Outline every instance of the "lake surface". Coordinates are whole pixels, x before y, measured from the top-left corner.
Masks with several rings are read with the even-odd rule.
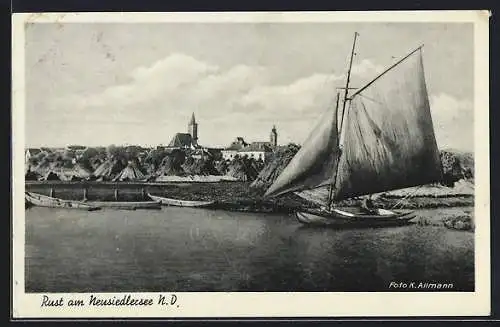
[[[391,228],[339,230],[303,227],[291,215],[246,213],[184,208],[166,207],[161,210],[144,210],[132,211],[118,210],[84,211],[34,207],[26,211],[26,255],[25,262],[26,292],[82,292],[241,291],[396,291],[388,288],[390,282],[424,282],[453,283],[454,291],[474,291],[474,236],[473,232],[455,231],[435,226],[408,226]],[[453,213],[454,208],[418,211],[420,216],[433,217]]]

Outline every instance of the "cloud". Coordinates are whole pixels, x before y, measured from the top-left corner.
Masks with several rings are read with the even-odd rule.
[[[273,123],[277,125],[280,143],[301,142],[306,138],[315,122],[324,110],[334,105],[336,88],[345,84],[345,75],[317,73],[276,84],[272,83],[273,71],[266,67],[242,65],[223,68],[180,53],[175,53],[150,64],[135,68],[130,72],[128,81],[108,87],[94,94],[84,96],[77,94],[69,95],[55,100],[53,115],[46,118],[74,122],[73,128],[94,129],[96,135],[105,135],[109,141],[113,139],[141,143],[141,138],[152,144],[167,143],[173,134],[184,131],[191,112],[195,112],[199,123],[200,142],[209,145],[226,145],[236,136],[243,136],[252,140],[267,140]],[[459,144],[461,128],[466,128],[472,119],[469,102],[455,99],[445,94],[441,94],[431,99],[439,145],[464,146],[468,144]],[[352,67],[352,85],[361,86],[361,81],[368,81],[382,71],[382,67],[366,59]],[[126,126],[127,135],[119,135],[118,128],[111,128],[110,124]]]
[[[188,88],[193,85],[206,76],[217,72],[220,69],[216,66],[205,63],[183,54],[173,54],[148,66],[143,66],[135,68],[130,74],[130,82],[111,86],[98,93],[92,94],[88,96],[72,95],[58,99],[57,104],[61,105],[71,103],[78,108],[101,107],[110,107],[117,108],[142,104],[172,95],[176,91]]]
[[[168,103],[188,106],[207,105],[207,101],[224,99],[228,103],[241,106],[258,105],[264,108],[290,107],[297,111],[306,111],[312,105],[318,103],[317,96],[321,96],[327,86],[329,94],[336,83],[342,83],[344,76],[329,75],[316,73],[310,76],[306,76],[282,85],[269,85],[269,71],[264,67],[239,65],[224,70],[217,66],[206,63],[184,54],[174,53],[147,66],[136,67],[129,75],[131,79],[126,83],[111,86],[98,93],[84,96],[70,95],[56,100],[57,104],[66,105],[70,103],[74,106],[79,108],[100,107],[116,107],[131,106],[153,102],[159,99]],[[353,66],[352,71],[353,75],[364,76],[372,75],[381,68],[365,58],[361,63]]]
[[[441,93],[430,97],[430,105],[437,142],[440,148],[449,148],[468,151],[473,151],[474,147],[474,114],[472,101],[465,99],[458,99],[445,93]]]
[[[218,67],[199,61],[192,57],[182,54],[176,53],[168,56],[146,67],[142,66],[137,68],[132,71],[131,75],[136,82],[143,82],[149,84],[151,80],[162,79],[171,81],[175,83],[181,83],[186,80],[190,80],[194,77],[208,73],[218,72]],[[175,79],[169,78],[173,76],[177,77]]]
[[[364,76],[375,77],[376,75],[381,73],[384,69],[384,67],[373,63],[373,62],[368,59],[363,59],[359,64],[353,65],[352,69],[351,70],[352,74],[354,74],[360,76]]]
[[[276,112],[275,116],[289,116],[289,118],[298,117],[294,119],[301,119],[297,116],[303,114],[308,114],[312,111],[315,112],[328,104],[328,100],[332,98],[335,82],[339,80],[335,75],[315,74],[307,77],[299,79],[287,85],[269,85],[257,86],[244,95],[239,102],[242,107],[256,107],[269,113]]]

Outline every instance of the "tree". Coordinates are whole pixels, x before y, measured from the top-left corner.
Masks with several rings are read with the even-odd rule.
[[[88,147],[85,151],[84,151],[82,155],[82,159],[89,160],[98,155],[99,155],[99,153],[97,149]]]
[[[93,158],[88,158],[84,156],[82,156],[77,162],[80,166],[86,169],[92,171],[93,169],[93,165],[92,167],[91,160]]]
[[[62,154],[64,158],[75,158],[76,154],[75,156],[75,151],[73,150],[68,149],[64,150],[63,154]]]
[[[62,166],[65,168],[73,168],[74,164],[73,166],[72,160],[69,160],[65,159],[64,161],[63,159]]]
[[[176,149],[177,150],[172,151],[171,156],[173,160],[173,165],[175,166],[179,166],[179,167],[183,164],[184,164],[186,157],[184,152]]]
[[[29,158],[28,163],[33,166],[35,166],[37,165],[45,159],[47,155],[45,152],[39,152],[39,153]]]
[[[109,158],[113,157],[116,153],[117,149],[116,151],[117,147],[113,144],[109,145],[106,149],[106,154],[108,158]]]

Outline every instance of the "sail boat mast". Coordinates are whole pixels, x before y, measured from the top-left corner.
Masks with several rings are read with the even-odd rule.
[[[338,133],[339,137],[337,139],[337,147],[339,147],[339,142],[340,136],[342,132],[342,127],[344,119],[344,115],[348,93],[350,88],[349,87],[350,77],[352,66],[355,49],[356,41],[359,34],[355,31],[353,44],[346,79],[346,85],[344,91],[343,108],[342,106],[341,120],[340,127]],[[335,174],[334,179],[330,185],[329,189],[328,200],[328,208],[330,212],[332,205],[333,201],[333,189],[336,183],[338,172],[338,163]],[[337,93],[337,99],[336,114],[338,117],[339,101],[339,93]],[[339,156],[341,156],[341,152]]]
[[[350,59],[349,66],[346,79],[346,87],[345,85],[343,104],[341,116],[340,130],[339,135],[342,130],[342,127],[344,119],[344,115],[348,93],[350,88],[349,87],[350,78],[353,60],[355,49],[356,41],[359,34],[355,31],[353,44]]]
[[[333,194],[333,189],[335,182],[334,180],[329,186],[328,203],[328,207],[330,211],[331,209],[331,205],[332,201],[331,201]],[[337,92],[336,101],[336,108],[334,112],[335,118],[337,118],[338,117],[339,107],[340,94],[341,93]],[[338,137],[337,139],[337,148],[338,146]]]

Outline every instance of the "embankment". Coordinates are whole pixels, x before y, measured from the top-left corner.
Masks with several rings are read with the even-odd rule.
[[[276,198],[266,199],[262,197],[262,192],[251,187],[248,182],[186,183],[150,183],[122,182],[118,183],[110,182],[77,182],[46,181],[42,182],[26,182],[26,190],[46,195],[53,195],[63,199],[82,200],[85,192],[88,200],[112,201],[132,201],[149,200],[147,193],[172,198],[186,200],[207,200],[216,201],[216,208],[237,211],[268,212],[290,212],[299,208],[314,207],[314,204],[298,196],[291,194]],[[397,204],[399,209],[413,209],[474,206],[474,198],[470,196],[438,197],[429,197],[419,196],[407,199],[379,197],[376,202],[380,207],[389,208]],[[359,206],[360,199],[350,199],[337,204],[341,206]]]

